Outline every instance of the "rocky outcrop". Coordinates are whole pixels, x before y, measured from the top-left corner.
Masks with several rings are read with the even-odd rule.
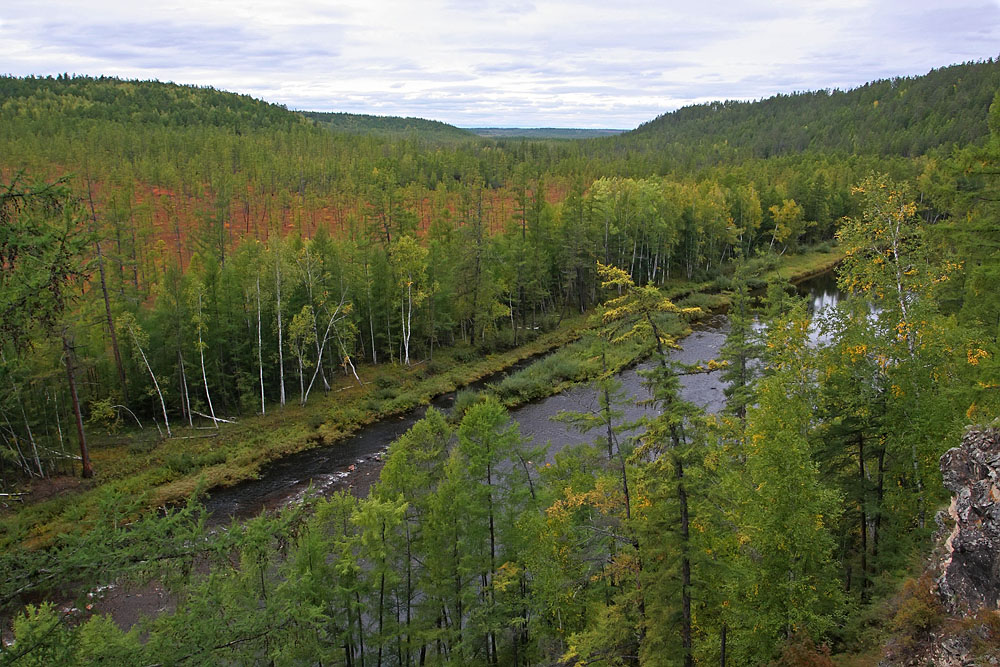
[[[1000,605],[1000,429],[970,429],[963,438],[961,446],[951,449],[940,458],[944,484],[954,495],[948,512],[955,525],[945,543],[937,585],[942,601],[951,614],[969,614],[984,610],[996,610]]]
[[[935,519],[939,529],[935,537],[935,546],[923,576],[908,581],[894,603],[894,617],[890,624],[894,631],[884,646],[880,667],[914,667],[928,665],[939,667],[963,667],[1000,666],[1000,530],[1000,428],[978,428],[967,430],[960,446],[947,451],[939,460],[944,485],[953,495],[949,508],[938,513]]]

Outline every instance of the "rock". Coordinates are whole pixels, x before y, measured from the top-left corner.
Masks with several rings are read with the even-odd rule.
[[[951,614],[971,614],[981,610],[995,610],[1000,608],[1000,429],[970,429],[963,438],[961,446],[950,450],[941,457],[940,463],[944,484],[954,495],[948,513],[954,525],[945,543],[937,586],[945,607]]]

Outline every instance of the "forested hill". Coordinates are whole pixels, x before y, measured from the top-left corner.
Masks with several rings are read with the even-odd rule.
[[[47,117],[53,120],[99,121],[171,127],[196,126],[228,127],[238,131],[253,129],[286,130],[305,121],[281,105],[272,104],[244,95],[203,87],[186,86],[156,81],[127,81],[112,77],[87,77],[61,75],[57,77],[21,77],[0,76],[0,103],[4,116],[18,116],[36,119]]]
[[[418,135],[426,139],[441,140],[468,139],[474,136],[469,131],[438,121],[409,117],[382,116],[333,112],[301,111],[301,115],[330,130],[358,134],[371,134],[403,138],[413,135]]]
[[[282,107],[209,89],[95,78],[0,79],[0,501],[0,664],[307,663],[362,665],[832,664],[827,648],[860,657],[836,664],[876,664],[880,633],[891,630],[923,638],[946,627],[926,580],[900,581],[929,545],[936,511],[950,502],[938,461],[970,423],[1000,419],[1000,99],[993,61],[858,88],[680,110],[620,137],[572,141],[471,138],[444,142],[413,134],[335,132]],[[595,330],[501,383],[490,398],[459,392],[448,417],[434,410],[392,445],[367,499],[340,492],[319,501],[308,491],[285,512],[214,531],[196,507],[154,512],[202,489],[255,477],[278,456],[337,441],[359,425],[390,419],[504,363],[494,353],[518,347],[508,361],[568,339],[590,309]],[[597,379],[591,398],[558,417],[594,441],[548,451],[521,437],[500,400],[521,403],[588,378]],[[124,592],[153,578],[174,596],[157,617],[125,633],[95,609],[98,591]],[[802,275],[834,261],[845,296],[810,341],[810,314],[777,276]],[[716,360],[677,365],[669,344],[698,314],[728,305],[729,328]],[[725,382],[726,412],[705,416],[680,393],[683,376],[709,373]],[[651,408],[638,423],[614,370],[645,351],[653,355],[643,378]],[[971,638],[990,636],[1000,654],[994,616],[961,619]],[[751,292],[768,282],[759,312]]]
[[[686,107],[663,115],[612,141],[647,150],[665,150],[673,154],[714,152],[739,158],[760,157],[811,151],[917,156],[932,150],[981,141],[988,133],[986,118],[990,104],[1000,85],[1000,60],[990,60],[938,68],[922,76],[879,80],[848,91],[826,90],[780,95],[756,102],[726,101]]]

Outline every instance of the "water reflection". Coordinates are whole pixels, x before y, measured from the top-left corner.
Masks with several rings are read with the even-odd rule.
[[[813,277],[796,285],[800,296],[806,298],[809,310],[812,317],[809,328],[809,334],[810,342],[814,345],[825,345],[832,342],[832,335],[829,331],[830,327],[826,326],[828,317],[844,296],[838,287],[835,273],[833,271]]]
[[[808,300],[810,312],[814,315],[821,314],[837,305],[842,297],[842,293],[838,287],[836,277],[832,271],[812,278],[797,285],[797,289],[800,295],[805,296]]]

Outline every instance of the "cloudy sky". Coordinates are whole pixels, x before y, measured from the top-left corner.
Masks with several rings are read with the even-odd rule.
[[[296,109],[426,117],[462,126],[577,127],[629,128],[682,105],[720,99],[755,99],[779,93],[822,88],[849,88],[877,78],[922,74],[935,67],[1000,56],[1000,0],[580,0],[357,0],[217,1],[4,0],[0,18],[0,73],[17,75],[70,73],[172,81],[246,93]]]

